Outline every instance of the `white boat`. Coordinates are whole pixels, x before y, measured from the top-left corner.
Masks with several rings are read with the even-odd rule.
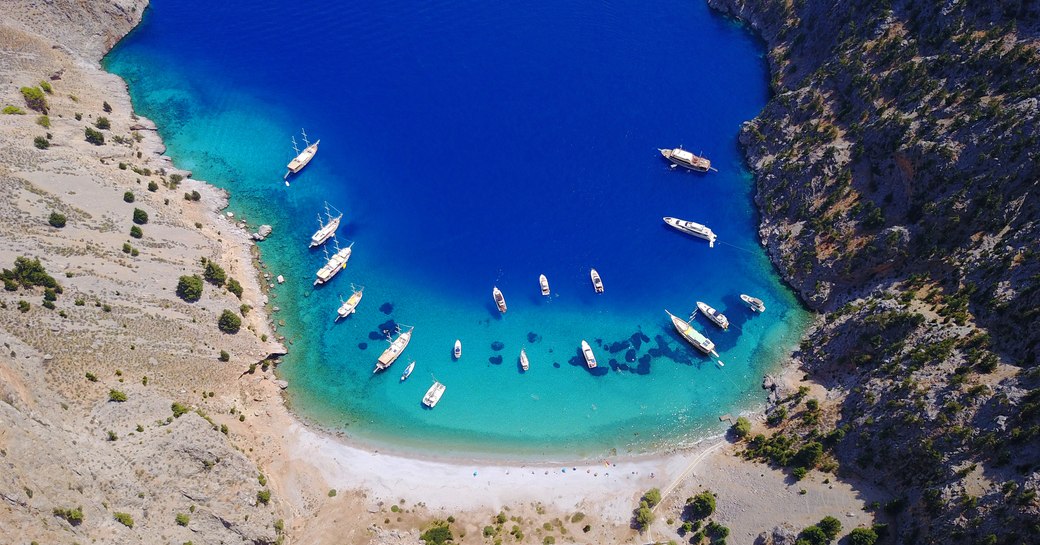
[[[407,379],[410,375],[414,369],[415,365],[415,361],[413,361],[409,363],[402,375],[400,380],[403,381]]]
[[[297,154],[287,165],[288,171],[283,177],[287,186],[289,185],[288,178],[291,174],[296,174],[306,166],[313,158],[316,154],[320,140],[312,144],[309,143],[306,133],[301,129],[303,139],[306,147],[302,152],[299,149],[294,137],[292,139],[294,150]]]
[[[339,249],[338,241],[333,238],[337,252],[329,258],[327,248],[325,251],[327,261],[325,265],[317,271],[314,285],[318,285],[326,283],[342,270],[344,269],[352,253],[352,242],[347,248]]]
[[[319,228],[312,236],[309,246],[311,248],[322,245],[335,234],[342,218],[343,214],[337,210],[338,215],[333,217],[330,211],[330,205],[325,201],[326,220],[323,221],[320,214],[318,215]]]
[[[590,271],[590,277],[596,293],[604,293],[604,288],[603,283],[599,274],[596,269],[592,268]]]
[[[741,300],[745,302],[749,307],[753,311],[761,313],[765,311],[765,307],[764,302],[760,299],[744,294],[740,294]]]
[[[595,357],[589,344],[583,339],[581,345],[582,352],[588,368],[592,369],[597,367],[597,362]]]
[[[457,339],[454,345],[453,355],[456,360],[461,359],[462,349],[461,340]]]
[[[426,393],[423,399],[423,404],[432,409],[438,403],[447,387],[436,380]]]
[[[696,155],[680,147],[672,149],[659,149],[659,151],[664,158],[671,162],[673,168],[676,166],[682,166],[688,169],[700,172],[707,172],[710,170],[714,170],[711,166],[710,160]]]
[[[493,297],[498,309],[502,313],[506,313],[507,309],[506,303],[503,295],[496,285],[493,289]]]
[[[521,367],[523,371],[527,371],[529,368],[529,360],[526,354],[525,349],[522,348],[520,352],[519,361]]]
[[[671,318],[673,325],[682,338],[691,344],[700,351],[706,354],[718,356],[715,351],[715,344],[702,334],[696,330],[687,322],[665,310]]]
[[[395,362],[407,346],[409,342],[414,328],[409,328],[409,330],[399,334],[398,337],[391,342],[389,347],[380,355],[373,373],[381,371],[387,368]]]
[[[714,323],[724,330],[728,329],[729,325],[729,321],[724,315],[705,303],[698,301],[696,303],[698,310]]]
[[[547,278],[543,273],[539,277],[539,282],[541,290],[541,294],[544,296],[550,295],[550,291],[549,284]]]
[[[341,308],[339,306],[337,320],[345,318],[355,312],[357,306],[361,300],[363,295],[363,286],[361,289],[353,291],[352,295],[347,300],[342,303]]]
[[[707,240],[709,243],[709,247],[713,247],[717,237],[713,231],[703,224],[671,217],[664,217],[663,219],[666,224],[682,232]]]

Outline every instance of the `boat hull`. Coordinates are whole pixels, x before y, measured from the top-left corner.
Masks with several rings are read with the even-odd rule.
[[[586,341],[582,341],[582,353],[587,365],[588,369],[595,369],[598,365],[595,357],[590,346]]]
[[[309,146],[292,160],[288,163],[287,167],[288,171],[285,175],[286,179],[289,175],[296,174],[309,164],[316,154],[320,140]]]
[[[689,170],[697,172],[705,173],[711,170],[711,163],[708,159],[691,154],[693,153],[684,152],[690,156],[689,158],[684,157],[682,153],[676,153],[685,151],[678,148],[674,149],[658,149],[662,156],[672,164],[681,166]]]
[[[505,301],[504,296],[500,290],[496,286],[493,290],[493,298],[499,311],[503,313],[507,312],[507,306]]]
[[[542,296],[546,296],[550,295],[550,288],[547,279],[544,275],[540,275],[539,282]]]

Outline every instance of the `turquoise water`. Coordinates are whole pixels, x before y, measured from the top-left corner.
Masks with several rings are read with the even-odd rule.
[[[384,448],[512,456],[593,456],[607,452],[637,453],[688,443],[723,429],[717,417],[761,404],[760,381],[796,344],[806,318],[758,245],[750,181],[735,141],[740,123],[754,116],[767,100],[766,69],[759,47],[745,30],[698,2],[670,0],[657,3],[580,1],[553,5],[457,0],[445,3],[309,1],[259,7],[251,3],[156,0],[141,25],[105,59],[106,68],[126,79],[137,111],[155,121],[177,165],[232,192],[231,209],[256,224],[271,224],[275,235],[259,245],[271,272],[288,278],[273,293],[291,350],[278,372],[291,383],[291,402],[299,414]],[[325,287],[310,285],[325,255],[306,246],[324,199],[346,213],[339,240],[356,243],[348,268]],[[725,333],[698,317],[694,325],[715,341],[726,365],[722,368],[678,341],[664,309],[687,316],[701,299],[727,314],[733,326]],[[406,354],[385,374],[370,373],[385,343],[381,331],[399,323],[416,327]],[[681,144],[710,157],[720,172],[705,175],[671,170],[655,148]],[[280,180],[301,126],[322,143],[316,159],[287,187]],[[721,240],[715,248],[664,227],[661,216],[675,216],[711,225]],[[336,310],[353,283],[366,289],[358,314],[334,324]],[[424,410],[419,402],[434,377],[448,388],[436,410]],[[578,352],[582,338],[592,343],[602,366],[587,371]],[[753,316],[738,300],[741,291],[764,299],[768,312]],[[500,316],[490,297],[494,284],[504,291],[510,311]],[[601,272],[607,293],[594,295],[588,276],[590,266]],[[520,373],[516,359],[524,346],[531,360],[531,371]],[[554,294],[543,299],[536,279],[546,273]],[[456,337],[463,341],[463,358],[454,363],[450,353]],[[413,358],[417,369],[404,384],[399,375]]]

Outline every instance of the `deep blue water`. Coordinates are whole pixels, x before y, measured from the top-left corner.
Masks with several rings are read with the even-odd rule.
[[[288,278],[272,299],[292,346],[279,372],[291,382],[291,401],[299,413],[368,441],[399,448],[515,455],[591,456],[608,451],[641,452],[719,432],[718,416],[761,403],[760,381],[795,344],[806,319],[758,246],[751,188],[735,139],[740,123],[753,117],[767,100],[766,69],[759,46],[742,27],[709,11],[703,1],[522,3],[463,0],[432,2],[310,0],[264,6],[244,1],[154,0],[142,24],[106,58],[106,68],[127,79],[137,112],[155,120],[177,165],[232,192],[232,210],[254,223],[272,224],[275,236],[260,245],[270,271]],[[339,238],[356,243],[350,265],[329,285],[315,290],[310,284],[325,256],[306,247],[325,199],[346,213]],[[734,325],[725,333],[698,317],[694,325],[718,344],[725,368],[697,355],[674,335],[664,309],[688,315],[700,299],[727,313]],[[404,357],[385,374],[372,376],[371,367],[386,341],[372,339],[390,319],[416,328]],[[681,145],[710,157],[720,172],[706,175],[671,170],[655,148]],[[316,158],[288,189],[280,180],[301,127],[322,144]],[[667,229],[660,219],[667,214],[708,224],[720,237],[716,247]],[[358,314],[334,325],[335,310],[353,282],[366,288]],[[432,375],[449,387],[433,412],[419,407]],[[592,374],[576,360],[581,339],[591,341],[603,365]],[[744,291],[765,299],[768,313],[753,317],[736,297]],[[490,296],[493,284],[504,290],[510,312],[500,317]],[[591,266],[602,274],[607,293],[594,296],[587,274]],[[548,275],[554,295],[546,300],[538,293],[537,275]],[[515,361],[525,345],[533,368],[520,375]],[[463,339],[464,358],[454,363],[449,355],[455,338]],[[412,358],[418,362],[412,378],[399,384],[400,373]]]

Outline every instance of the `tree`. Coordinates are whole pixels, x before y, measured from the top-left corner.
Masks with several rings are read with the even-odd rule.
[[[222,286],[227,278],[226,273],[222,267],[213,261],[207,261],[205,267],[203,276],[208,281],[217,286]]]
[[[871,529],[865,528],[855,528],[850,533],[847,541],[849,545],[874,545],[878,538],[877,534]]]
[[[180,276],[176,290],[176,293],[179,297],[188,302],[194,302],[200,300],[203,290],[203,285],[202,278],[197,275],[186,276]]]
[[[690,516],[695,519],[703,519],[711,515],[716,510],[716,501],[714,496],[711,492],[706,490],[691,498],[687,499],[686,506]]]
[[[57,212],[52,212],[49,217],[48,221],[51,226],[57,228],[61,228],[65,227],[66,223],[66,218],[64,215]]]
[[[800,544],[803,542],[807,545],[825,545],[830,541],[824,531],[817,526],[813,525],[806,528],[799,534],[797,543]]]
[[[133,222],[139,225],[143,225],[148,223],[148,216],[147,212],[139,208],[135,208],[133,212]]]
[[[135,200],[135,196],[133,192],[131,191],[126,191],[123,196],[123,201],[129,203],[133,203]]]
[[[646,502],[648,506],[652,508],[659,504],[661,500],[661,494],[659,488],[652,488],[643,495],[642,500]]]
[[[241,299],[243,293],[243,289],[240,283],[235,279],[232,278],[227,280],[227,290],[235,295],[240,299]]]
[[[837,537],[841,530],[842,526],[840,521],[834,517],[830,516],[826,516],[816,525],[824,532],[828,539],[828,541],[832,541]]]
[[[654,513],[645,502],[641,502],[640,506],[635,513],[635,522],[640,531],[645,529],[654,521]]]
[[[130,230],[130,236],[134,238],[141,239],[143,236],[143,232],[139,226],[133,225]]]
[[[812,441],[801,448],[795,456],[795,461],[797,466],[809,469],[815,468],[823,454],[823,445],[817,441]]]
[[[750,434],[751,426],[750,421],[744,417],[739,417],[735,423],[733,424],[731,428],[735,436],[740,439],[746,438]]]
[[[46,115],[48,107],[44,92],[38,87],[22,87],[20,90],[27,105],[30,109],[38,111]]]
[[[241,326],[241,318],[233,312],[229,310],[224,310],[218,321],[218,327],[223,333],[234,334],[238,332]]]
[[[91,128],[92,127],[85,127],[84,133],[85,135],[85,140],[90,143],[99,146],[104,144],[104,136],[101,132]]]
[[[449,523],[445,521],[435,521],[432,526],[427,529],[420,535],[420,539],[424,541],[428,545],[441,545],[453,541],[454,537],[451,531]]]
[[[107,130],[111,128],[110,120],[106,117],[98,117],[95,123],[95,127],[103,130]]]

